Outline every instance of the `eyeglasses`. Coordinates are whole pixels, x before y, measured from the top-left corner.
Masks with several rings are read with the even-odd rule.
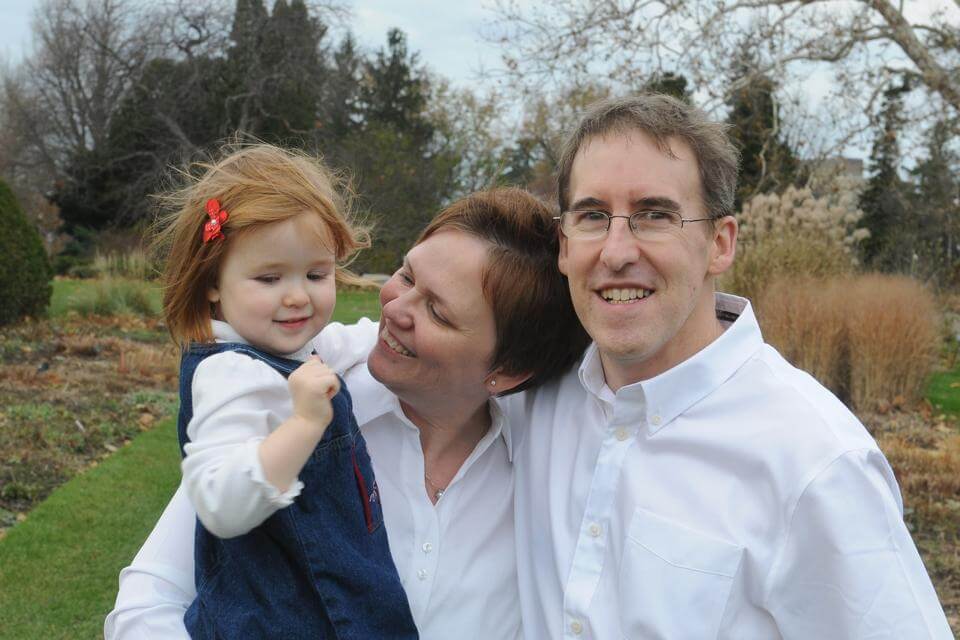
[[[678,212],[650,210],[637,212],[628,216],[612,215],[599,210],[565,211],[553,219],[559,221],[562,233],[567,237],[573,239],[598,239],[606,236],[613,218],[626,218],[633,235],[641,239],[663,233],[683,229],[683,223],[709,221],[714,218],[684,219]]]

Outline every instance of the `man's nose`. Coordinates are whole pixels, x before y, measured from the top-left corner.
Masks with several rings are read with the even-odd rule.
[[[616,272],[637,261],[640,256],[640,248],[638,240],[630,228],[628,219],[618,217],[610,219],[610,226],[601,251],[601,262],[609,269]]]

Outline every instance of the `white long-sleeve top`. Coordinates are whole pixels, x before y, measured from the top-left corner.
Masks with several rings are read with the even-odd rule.
[[[397,397],[371,377],[364,363],[343,371],[343,365],[364,360],[377,337],[377,325],[368,321],[357,326],[328,325],[315,342],[317,353],[335,370],[342,372],[352,397],[357,420],[367,443],[382,500],[384,520],[391,551],[422,640],[514,640],[521,637],[513,521],[513,481],[509,426],[496,406],[491,404],[492,426],[459,470],[436,506],[427,497],[423,479],[423,456],[417,427],[404,416]],[[105,640],[188,639],[182,615],[195,597],[193,552],[195,515],[182,484],[131,564],[121,571],[116,605],[105,620]]]
[[[580,365],[558,381],[504,402],[515,429],[516,511],[519,587],[525,635],[535,639],[802,640],[946,640],[953,637],[932,585],[902,519],[901,497],[893,472],[871,436],[843,404],[807,374],[789,365],[763,339],[748,301],[718,293],[717,310],[739,316],[716,341],[686,361],[656,377],[612,391],[606,384],[596,345],[589,348]]]
[[[212,534],[225,538],[245,534],[260,524],[276,511],[292,503],[304,486],[298,479],[283,493],[265,478],[258,453],[259,444],[293,413],[287,379],[264,362],[238,352],[223,352],[204,359],[196,368],[192,381],[193,416],[186,429],[190,442],[184,446],[185,456],[182,462],[183,485],[200,520]],[[332,338],[323,350],[333,362],[357,357],[346,341],[340,340],[338,345]],[[216,341],[248,343],[227,323],[214,320],[212,328]],[[289,359],[305,361],[317,346],[312,341],[292,354],[277,354]],[[364,327],[377,326],[365,318]],[[332,337],[344,333],[331,331]]]

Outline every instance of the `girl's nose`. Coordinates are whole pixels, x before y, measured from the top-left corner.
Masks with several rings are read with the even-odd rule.
[[[283,298],[283,305],[291,307],[300,307],[305,305],[309,302],[309,298],[304,287],[300,283],[295,283],[288,287]]]

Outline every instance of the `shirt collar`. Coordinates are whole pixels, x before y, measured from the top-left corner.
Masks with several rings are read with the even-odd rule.
[[[722,335],[690,358],[653,378],[622,387],[614,394],[605,382],[597,344],[591,344],[582,361],[578,372],[582,386],[592,395],[607,404],[612,404],[615,417],[626,419],[645,419],[651,435],[658,431],[696,403],[707,396],[733,375],[763,344],[761,332],[749,301],[744,298],[722,293],[715,293],[716,316],[729,325]]]
[[[362,398],[362,402],[354,402],[354,412],[358,422],[361,427],[386,414],[391,414],[406,427],[419,432],[418,427],[411,422],[404,413],[398,397],[367,373],[363,378],[348,376],[351,393],[356,397]],[[480,455],[499,437],[503,439],[506,446],[508,460],[512,462],[512,441],[509,421],[497,402],[488,401],[491,418],[491,426],[475,449]],[[357,384],[365,386],[362,391],[357,388]],[[363,364],[356,366],[367,366]]]
[[[251,344],[247,340],[242,337],[231,325],[226,322],[217,320],[211,320],[213,336],[217,342],[232,342],[244,344]],[[313,342],[310,341],[300,349],[294,352],[285,354],[274,354],[284,358],[301,361],[306,361],[314,351]]]

